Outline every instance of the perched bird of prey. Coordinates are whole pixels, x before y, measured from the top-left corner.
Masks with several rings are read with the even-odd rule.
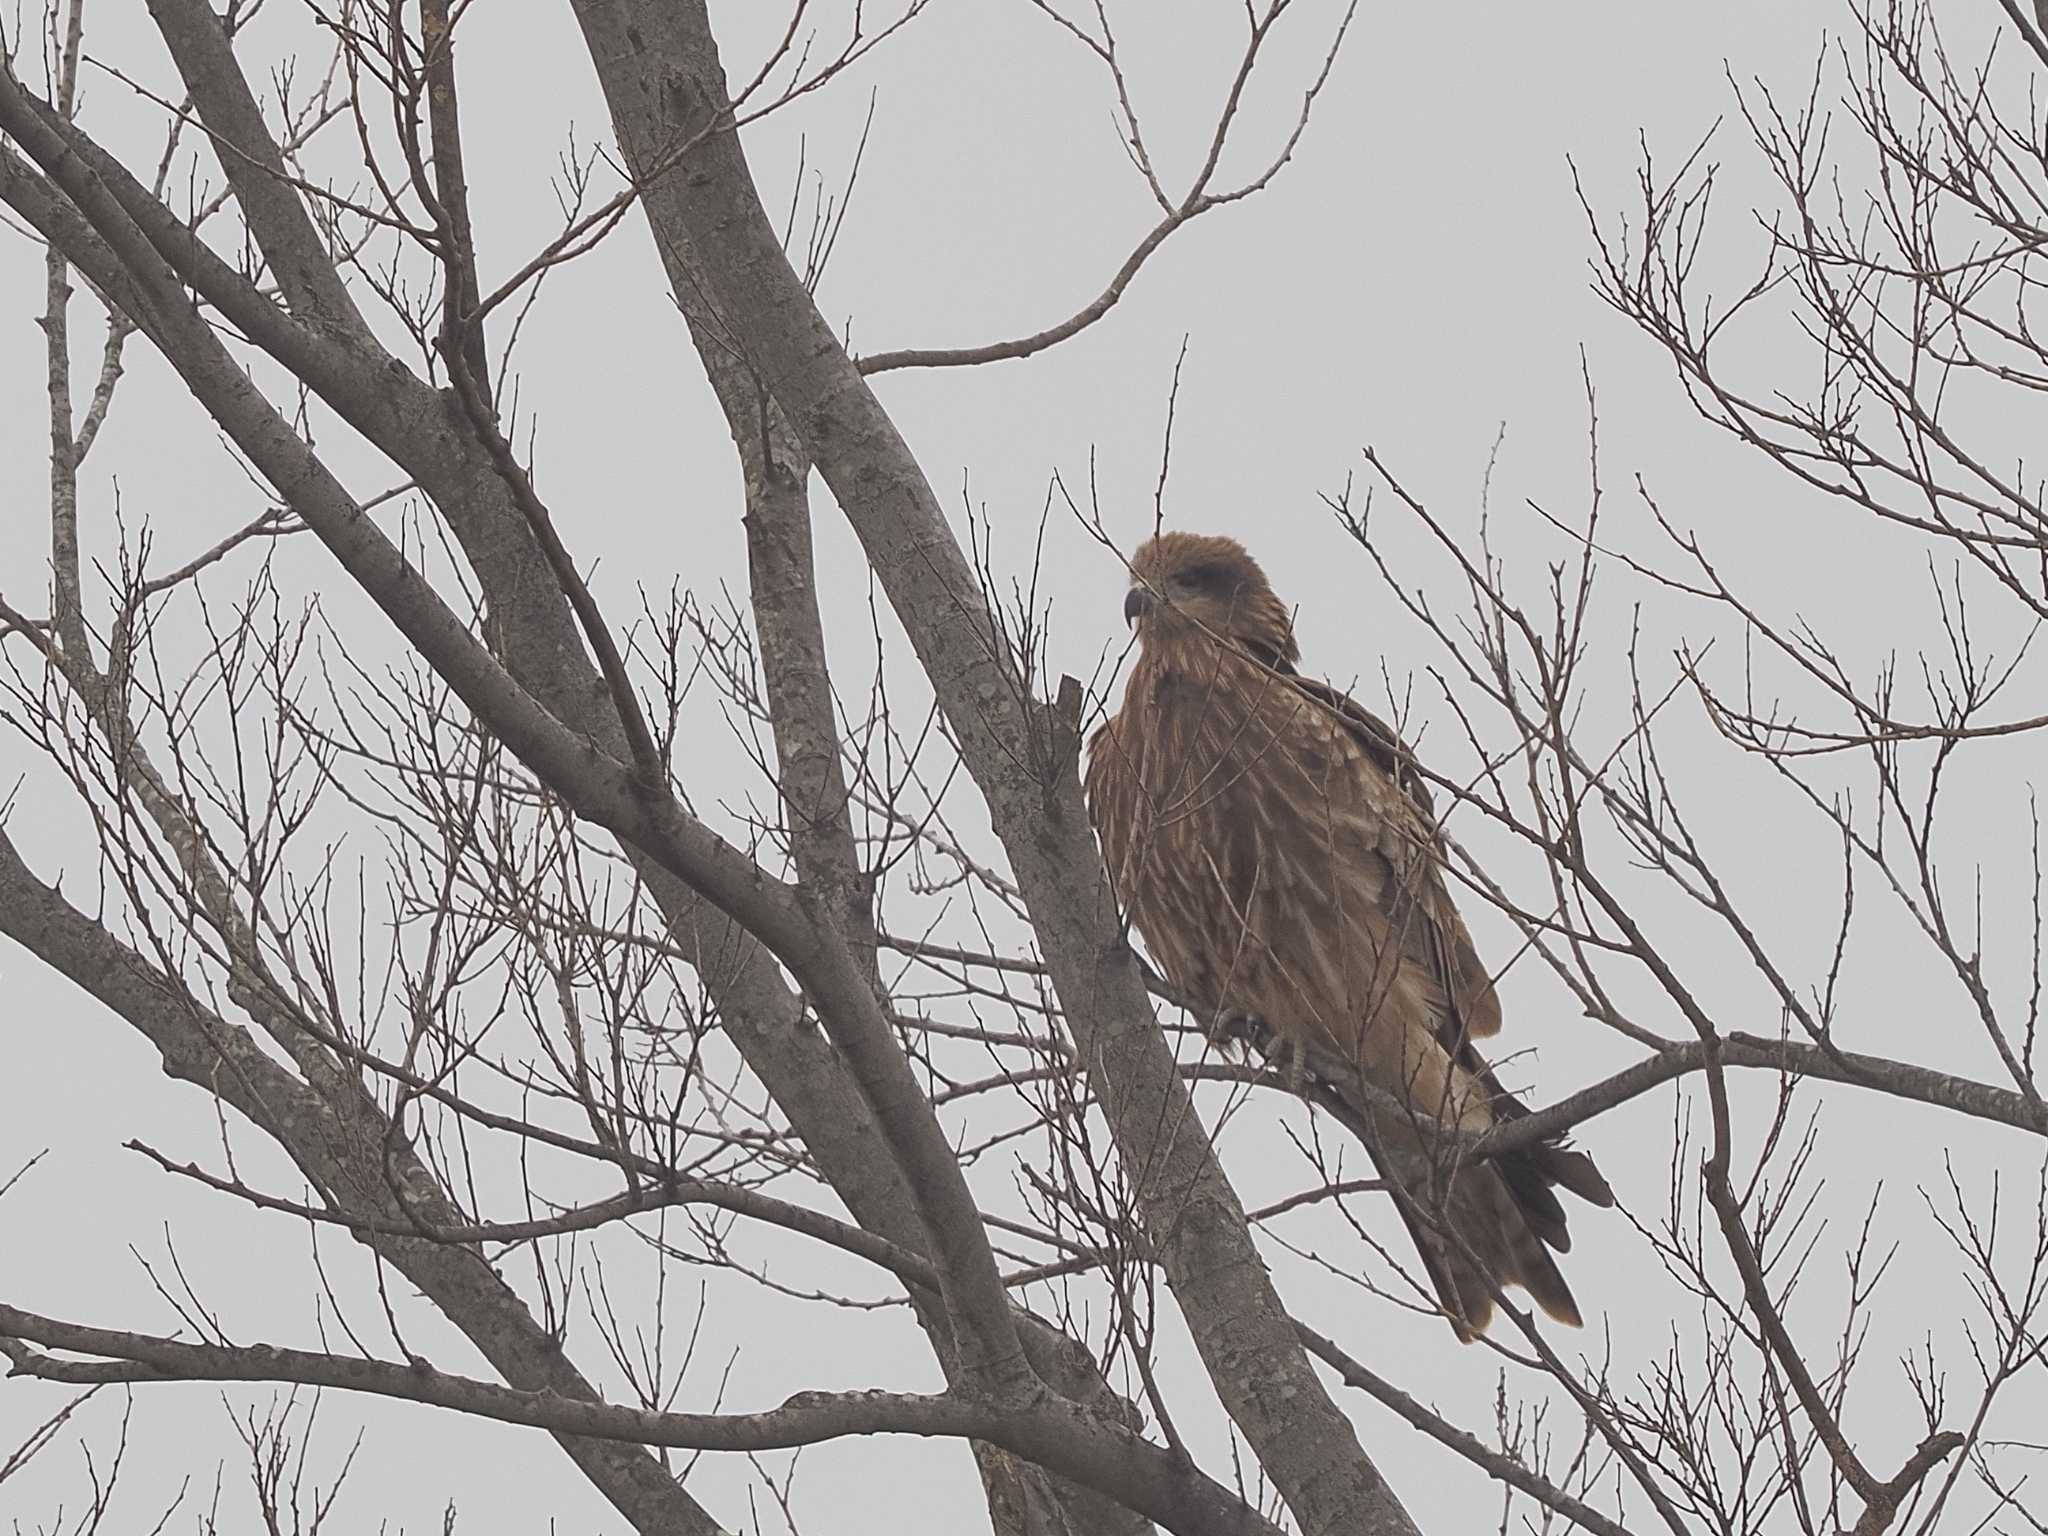
[[[1292,619],[1256,562],[1236,540],[1172,532],[1151,539],[1133,556],[1125,613],[1141,641],[1121,710],[1089,740],[1088,803],[1120,903],[1168,982],[1213,1024],[1251,1021],[1307,1061],[1335,1062],[1340,1070],[1315,1072],[1315,1094],[1364,1140],[1406,1223],[1443,1310],[1464,1340],[1490,1322],[1495,1288],[1519,1284],[1554,1318],[1578,1325],[1581,1313],[1551,1254],[1570,1248],[1558,1185],[1601,1207],[1614,1197],[1590,1159],[1553,1138],[1477,1163],[1442,1128],[1476,1134],[1529,1111],[1503,1089],[1472,1043],[1500,1030],[1500,1001],[1446,888],[1443,839],[1413,760],[1391,729],[1338,690],[1299,675]]]

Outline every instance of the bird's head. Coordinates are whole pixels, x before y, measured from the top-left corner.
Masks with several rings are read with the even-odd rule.
[[[1146,648],[1206,636],[1232,643],[1270,665],[1291,668],[1299,657],[1289,611],[1275,594],[1258,564],[1236,539],[1170,531],[1151,538],[1136,551],[1130,563],[1132,583],[1125,601],[1124,614]]]

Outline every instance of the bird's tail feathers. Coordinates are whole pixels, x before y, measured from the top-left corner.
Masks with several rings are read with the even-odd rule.
[[[1440,1304],[1461,1340],[1470,1341],[1492,1321],[1497,1289],[1518,1285],[1553,1319],[1577,1327],[1583,1323],[1578,1305],[1553,1256],[1571,1248],[1565,1213],[1555,1191],[1560,1187],[1597,1206],[1612,1206],[1615,1196],[1589,1157],[1557,1140],[1541,1141],[1485,1162],[1461,1162],[1432,1126],[1413,1117],[1354,1103],[1327,1083],[1319,1097],[1364,1144],[1382,1178],[1387,1181]]]

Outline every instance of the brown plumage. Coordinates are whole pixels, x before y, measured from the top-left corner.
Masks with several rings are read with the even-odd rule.
[[[1339,691],[1298,675],[1292,620],[1255,561],[1235,540],[1167,532],[1135,554],[1126,612],[1142,643],[1121,710],[1090,739],[1087,787],[1090,808],[1119,899],[1166,979],[1216,1024],[1248,1019],[1327,1062],[1352,1063],[1378,1096],[1321,1072],[1309,1086],[1364,1142],[1390,1185],[1443,1309],[1462,1339],[1488,1325],[1496,1286],[1521,1285],[1551,1316],[1577,1325],[1581,1314],[1550,1253],[1570,1248],[1556,1185],[1604,1207],[1614,1198],[1589,1158],[1553,1139],[1485,1163],[1461,1161],[1439,1126],[1477,1132],[1528,1111],[1502,1088],[1471,1042],[1500,1030],[1500,1001],[1445,886],[1443,846],[1426,790],[1393,731]]]

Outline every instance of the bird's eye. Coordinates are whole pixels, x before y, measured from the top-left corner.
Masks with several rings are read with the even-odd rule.
[[[1234,584],[1230,570],[1221,563],[1211,562],[1191,566],[1180,575],[1181,584],[1190,590],[1211,593],[1222,593],[1230,590]]]

